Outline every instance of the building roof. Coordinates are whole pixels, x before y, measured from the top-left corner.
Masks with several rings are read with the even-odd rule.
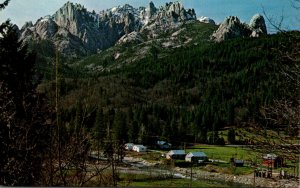
[[[171,145],[165,141],[157,141],[157,144],[160,145]]]
[[[203,152],[191,152],[187,154],[187,157],[207,157],[207,155]]]
[[[125,146],[133,146],[135,144],[131,143],[126,143]]]
[[[146,147],[143,145],[133,145],[136,147]]]
[[[245,162],[242,160],[236,159],[235,158],[234,163],[243,164]]]
[[[186,154],[184,150],[171,150],[167,153],[170,155],[185,155]]]
[[[277,158],[278,156],[275,154],[271,153],[270,154],[266,154],[266,155],[262,157],[265,159],[272,159],[273,160]]]

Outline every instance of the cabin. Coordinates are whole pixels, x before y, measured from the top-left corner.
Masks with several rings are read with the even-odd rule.
[[[276,168],[283,167],[284,165],[284,160],[283,158],[276,155],[277,154],[269,153],[271,154],[267,154],[263,156],[263,160],[262,165],[266,167],[272,168]]]
[[[239,167],[243,167],[244,165],[244,161],[242,160],[231,158],[230,161],[232,165],[232,166]]]
[[[187,162],[200,163],[207,162],[208,160],[208,159],[207,155],[203,152],[192,152],[188,153],[185,157],[185,161]]]
[[[134,144],[132,143],[126,143],[125,145],[125,149],[128,150],[133,150],[133,148]]]
[[[163,141],[157,141],[157,143],[156,143],[159,148],[162,149],[170,149],[172,145],[170,143]]]
[[[166,154],[166,158],[169,159],[173,159],[184,160],[185,158],[186,153],[185,152],[184,150],[171,150]]]
[[[140,152],[146,152],[147,151],[147,147],[142,145],[134,145],[133,147],[133,151]]]

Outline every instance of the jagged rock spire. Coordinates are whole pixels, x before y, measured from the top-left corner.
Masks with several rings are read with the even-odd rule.
[[[212,34],[211,39],[217,42],[218,42],[234,38],[243,37],[258,37],[262,35],[267,34],[267,30],[263,16],[257,14],[252,17],[252,18],[249,25],[245,23],[242,23],[238,17],[233,16],[227,17],[224,21],[214,33]]]

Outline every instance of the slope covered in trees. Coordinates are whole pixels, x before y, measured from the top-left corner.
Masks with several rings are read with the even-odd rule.
[[[109,72],[98,73],[82,72],[84,78],[69,76],[62,79],[64,93],[61,97],[61,103],[64,110],[63,119],[72,126],[78,110],[85,110],[85,117],[81,117],[87,129],[94,130],[93,125],[98,129],[105,130],[112,129],[116,138],[126,141],[152,143],[159,137],[178,144],[185,141],[198,141],[206,143],[223,143],[223,139],[219,139],[218,130],[227,127],[243,127],[249,122],[265,123],[260,111],[261,108],[272,104],[274,100],[286,97],[294,98],[296,95],[295,88],[289,84],[281,73],[282,63],[279,59],[279,47],[285,45],[293,45],[292,41],[288,41],[283,33],[254,39],[237,39],[215,44],[186,47],[172,50],[169,54],[158,58],[150,54],[137,62],[122,66],[122,68],[110,70]],[[48,91],[51,96],[51,82],[40,88]],[[103,117],[101,123],[96,122],[97,116]],[[82,105],[75,105],[79,100]],[[122,133],[127,130],[126,134]]]

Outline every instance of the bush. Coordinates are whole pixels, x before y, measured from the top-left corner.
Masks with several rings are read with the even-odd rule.
[[[225,145],[225,141],[223,137],[219,137],[216,142],[217,145]]]

